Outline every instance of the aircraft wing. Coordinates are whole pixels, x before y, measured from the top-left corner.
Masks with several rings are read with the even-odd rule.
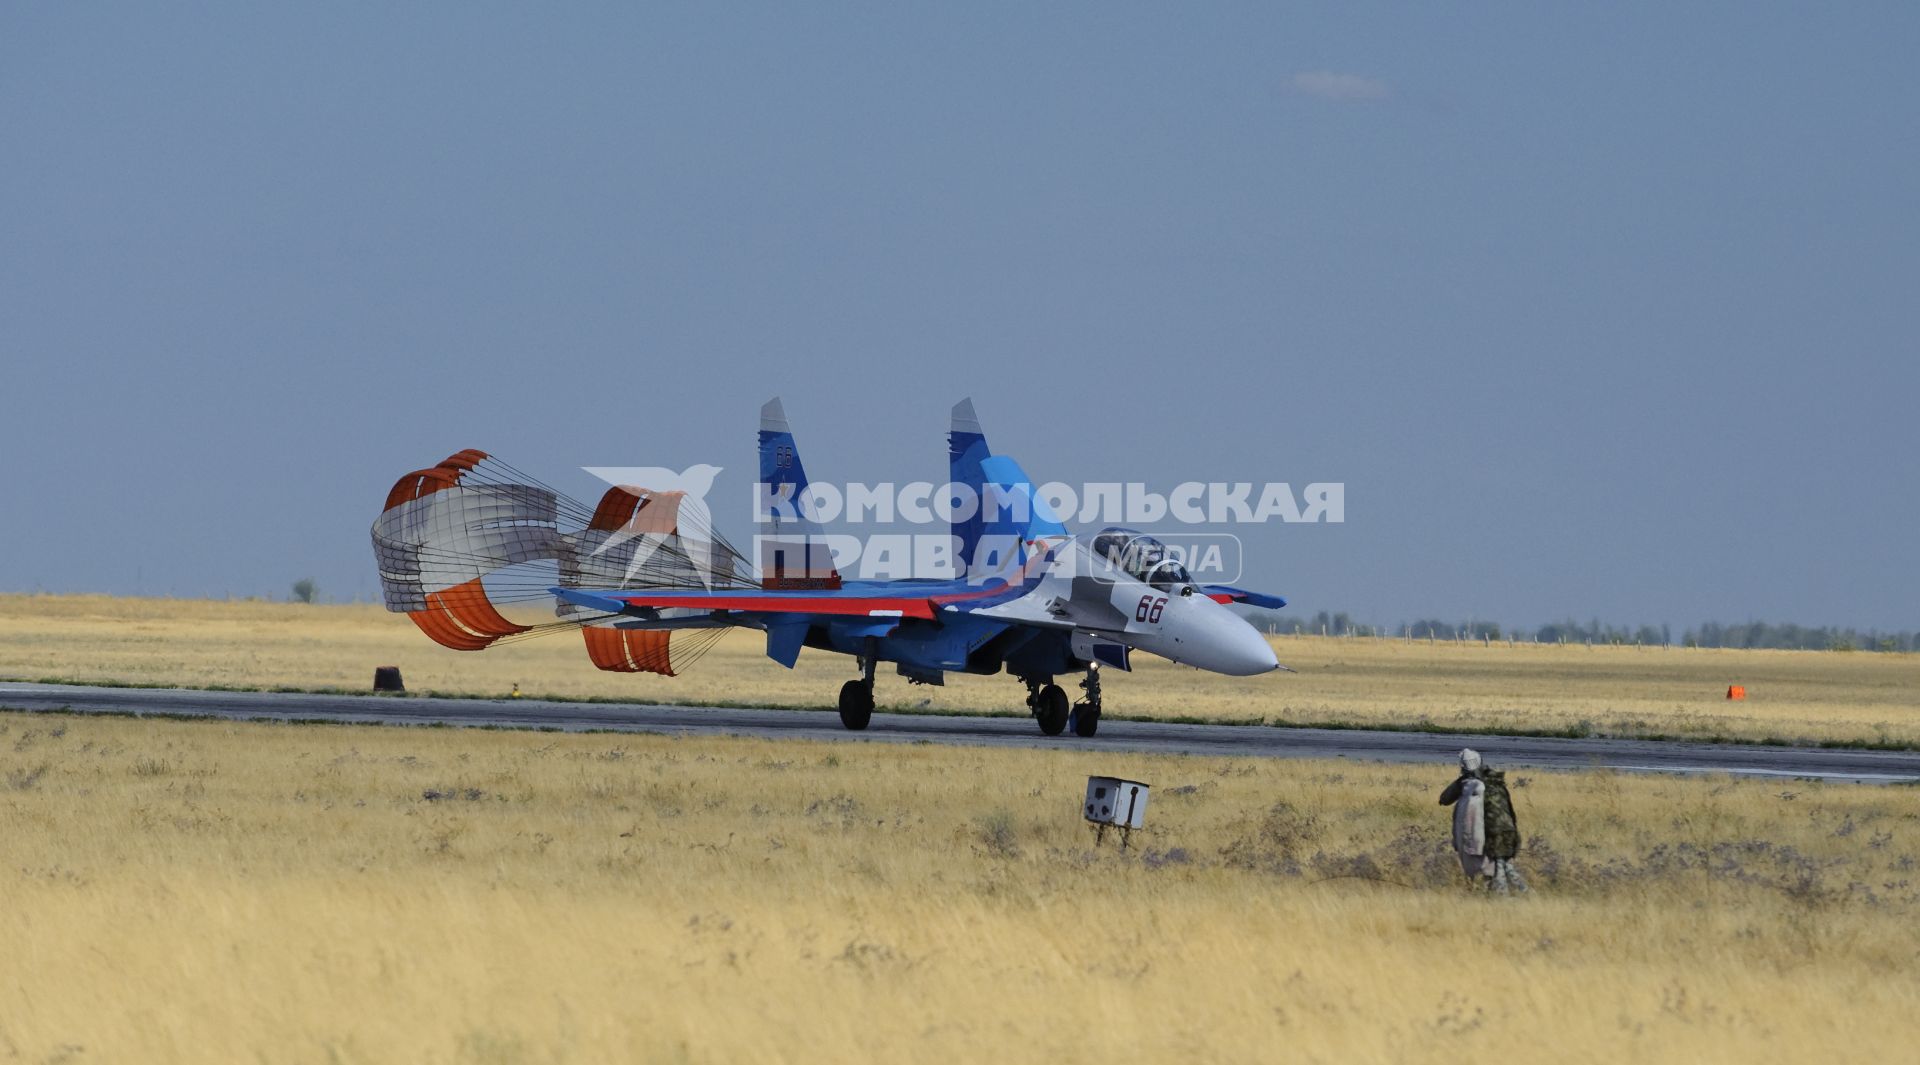
[[[1287,601],[1282,597],[1270,594],[1250,591],[1227,585],[1201,585],[1201,591],[1219,603],[1236,603],[1269,609],[1279,609],[1287,606]]]
[[[632,613],[634,609],[686,609],[764,614],[793,614],[931,619],[934,615],[934,602],[926,596],[872,593],[855,589],[833,590],[775,591],[748,589],[681,589],[596,591],[554,587],[554,596],[580,607],[610,613]]]
[[[651,589],[589,590],[556,587],[550,590],[556,597],[575,606],[634,619],[617,627],[640,629],[705,627],[736,625],[766,630],[768,657],[792,669],[810,631],[825,626],[845,637],[887,637],[908,619],[933,620],[942,611],[966,612],[1024,592],[1018,584],[960,591],[938,583],[918,587],[843,587],[839,589],[776,590],[751,589]]]

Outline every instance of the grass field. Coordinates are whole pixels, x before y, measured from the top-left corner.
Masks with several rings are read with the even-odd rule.
[[[1355,725],[1920,745],[1920,655],[1899,654],[1403,643],[1395,640],[1276,638],[1280,659],[1300,672],[1227,679],[1139,655],[1133,674],[1106,674],[1107,713],[1119,717]],[[435,646],[403,617],[370,605],[308,606],[270,603],[0,595],[0,678],[183,685],[363,690],[377,665],[398,664],[413,691],[499,696],[518,684],[526,695],[777,706],[828,706],[852,669],[848,658],[808,650],[791,672],[765,658],[758,633],[735,632],[679,678],[601,673],[590,665],[577,637],[570,632],[469,654]],[[946,687],[917,686],[884,674],[877,695],[883,709],[1022,713],[1023,689],[1011,677],[950,676]],[[1734,682],[1746,686],[1749,699],[1732,703],[1723,696]]]
[[[1451,768],[858,744],[139,720],[0,713],[0,1057],[36,1062],[1173,1061],[1455,1062],[1465,1060],[1777,1062],[1909,1060],[1920,1033],[1920,926],[1916,922],[1920,789],[1530,772],[1513,779],[1533,895],[1503,900],[1463,892],[1435,797]],[[1086,774],[1131,775],[1156,785],[1145,831],[1130,851],[1095,846],[1077,811]]]

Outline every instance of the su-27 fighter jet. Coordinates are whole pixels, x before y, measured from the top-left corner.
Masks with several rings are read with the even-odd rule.
[[[564,625],[581,627],[593,662],[602,669],[675,673],[692,657],[674,638],[705,639],[736,626],[764,631],[768,656],[791,669],[804,647],[850,655],[860,672],[839,691],[838,710],[846,729],[865,730],[873,714],[876,667],[886,661],[912,683],[941,684],[947,672],[1008,673],[1025,684],[1027,705],[1045,735],[1095,736],[1102,712],[1100,667],[1129,670],[1133,650],[1225,675],[1248,676],[1282,669],[1266,639],[1224,603],[1280,608],[1286,600],[1225,585],[1199,585],[1159,540],[1128,528],[1107,528],[1088,541],[1067,532],[1015,459],[991,454],[970,399],[954,406],[949,441],[951,484],[979,505],[951,507],[952,577],[878,580],[843,580],[811,506],[806,473],[780,401],[774,398],[761,409],[758,495],[761,523],[755,568],[712,529],[690,527],[684,494],[628,484],[612,488],[591,512],[480,452],[469,451],[400,479],[373,534],[389,608],[407,612],[431,637],[448,646],[474,651],[503,639]],[[543,590],[558,600],[559,623],[520,625],[501,617],[492,602],[529,598],[525,577],[516,585],[496,573],[542,559],[558,562],[559,583]],[[1056,679],[1075,674],[1085,695],[1072,705]],[[562,533],[564,516],[586,527]]]

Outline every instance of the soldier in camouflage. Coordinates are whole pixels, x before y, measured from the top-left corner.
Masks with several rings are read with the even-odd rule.
[[[1454,846],[1461,859],[1463,870],[1475,886],[1484,880],[1489,890],[1502,894],[1527,891],[1527,886],[1512,862],[1520,843],[1515,813],[1503,772],[1486,767],[1477,751],[1465,749],[1460,752],[1460,775],[1440,794],[1440,804],[1454,806]]]

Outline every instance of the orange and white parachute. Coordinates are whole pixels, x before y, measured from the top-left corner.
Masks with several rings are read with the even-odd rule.
[[[548,600],[554,586],[613,590],[743,586],[744,557],[710,528],[684,528],[680,494],[633,486],[611,487],[591,509],[480,451],[469,449],[398,479],[371,531],[387,609],[405,613],[432,640],[454,650],[481,650],[504,640],[579,627],[592,663],[603,670],[675,674],[725,633],[696,611],[662,611],[660,619],[642,622],[557,601],[553,620],[511,621],[499,607]]]

